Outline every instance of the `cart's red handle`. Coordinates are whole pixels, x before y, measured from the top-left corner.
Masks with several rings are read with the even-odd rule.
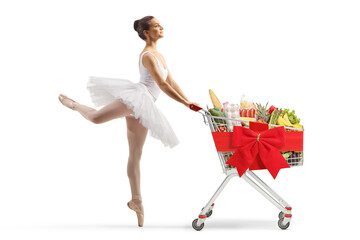
[[[189,108],[192,110],[197,112],[198,111],[202,109],[202,108],[197,106],[193,104],[190,104]]]

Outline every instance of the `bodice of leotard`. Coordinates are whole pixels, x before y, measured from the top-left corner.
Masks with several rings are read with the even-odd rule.
[[[155,57],[155,55],[148,51],[146,51],[141,55],[140,62],[140,69],[139,67],[140,75],[140,80],[139,82],[145,85],[148,89],[155,99],[155,101],[158,97],[161,91],[161,90],[155,81],[151,76],[147,69],[145,68],[142,62],[143,55],[148,52],[149,53],[154,56],[158,63],[159,69],[162,76],[165,81],[166,79],[168,74],[168,70],[164,68],[160,61]]]

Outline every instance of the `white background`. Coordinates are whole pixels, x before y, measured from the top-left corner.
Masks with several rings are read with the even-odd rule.
[[[21,1],[13,0],[0,2],[0,101],[1,105],[0,198],[0,239],[123,239],[130,236],[135,239],[154,237],[159,239],[204,237],[212,239],[241,237],[259,239],[322,237],[339,237],[347,233],[356,234],[359,196],[358,185],[359,154],[357,154],[359,129],[358,91],[360,55],[359,14],[360,9],[357,1],[208,1],[82,1],[78,0],[44,1]],[[173,149],[165,148],[160,141],[147,136],[141,163],[142,190],[145,212],[144,228],[138,229],[135,213],[125,206],[131,197],[126,171],[128,152],[125,119],[119,119],[100,125],[92,124],[80,115],[61,105],[57,98],[61,92],[83,104],[93,107],[86,86],[88,76],[127,78],[134,82],[139,80],[138,62],[140,53],[145,45],[133,28],[134,21],[148,15],[154,15],[164,27],[164,38],[158,41],[158,51],[163,54],[171,73],[191,101],[212,107],[208,92],[211,88],[222,102],[239,103],[242,93],[250,96],[253,101],[295,110],[305,128],[305,158],[303,167],[281,170],[275,181],[267,171],[257,171],[258,175],[293,206],[293,217],[289,230],[283,231],[277,227],[277,209],[241,179],[234,178],[216,201],[213,215],[205,223],[205,228],[200,232],[193,231],[191,224],[225,177],[222,173],[211,135],[200,114],[191,111],[162,93],[156,103],[171,123],[181,143]]]

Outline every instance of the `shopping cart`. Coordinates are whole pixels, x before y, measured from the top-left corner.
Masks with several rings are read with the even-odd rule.
[[[252,122],[245,121],[238,119],[234,119],[212,116],[210,112],[194,105],[190,105],[190,109],[195,111],[201,113],[204,119],[204,123],[209,126],[213,136],[217,151],[223,171],[226,175],[225,179],[208,202],[202,209],[198,217],[192,221],[192,226],[195,230],[199,231],[203,229],[205,220],[212,215],[215,201],[230,179],[240,175],[237,168],[231,165],[227,164],[228,161],[236,151],[223,151],[219,145],[221,145],[217,137],[220,136],[225,139],[233,133],[223,131],[227,128],[227,124],[230,120],[235,129],[245,128],[250,129]],[[286,229],[289,227],[292,216],[291,212],[292,207],[273,190],[258,177],[252,170],[262,169],[266,169],[259,159],[258,157],[255,163],[248,170],[244,171],[241,177],[243,179],[253,187],[280,210],[278,224],[279,228]],[[280,128],[275,130],[282,130],[288,139],[292,144],[288,144],[287,148],[293,150],[293,154],[286,159],[287,167],[302,166],[303,164],[303,129],[298,129],[290,127],[284,127],[284,131]],[[277,128],[280,126],[274,125],[261,124],[268,129]],[[259,141],[260,134],[257,133],[257,141]],[[285,153],[283,151],[279,153]]]

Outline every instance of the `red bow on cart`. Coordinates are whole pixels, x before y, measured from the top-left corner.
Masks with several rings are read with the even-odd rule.
[[[273,177],[275,179],[280,169],[290,167],[279,151],[280,148],[285,145],[285,134],[284,127],[277,127],[260,132],[256,132],[250,129],[234,125],[231,145],[237,149],[231,158],[225,163],[236,167],[240,178],[258,157]]]

